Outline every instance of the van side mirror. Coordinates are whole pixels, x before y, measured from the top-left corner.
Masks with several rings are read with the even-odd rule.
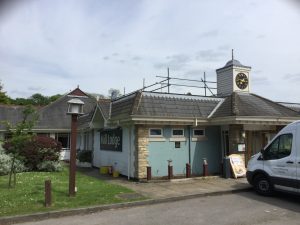
[[[260,152],[261,154],[259,158],[261,160],[265,159],[264,158],[264,151],[265,153],[264,149],[261,149]]]

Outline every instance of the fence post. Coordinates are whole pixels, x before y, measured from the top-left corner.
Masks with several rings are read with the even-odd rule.
[[[45,183],[45,207],[50,207],[52,203],[52,199],[51,188],[51,180],[46,180]]]

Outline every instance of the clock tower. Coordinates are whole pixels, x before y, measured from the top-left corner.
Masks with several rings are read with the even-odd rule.
[[[232,60],[228,61],[225,66],[216,70],[217,76],[217,95],[220,96],[224,96],[229,95],[233,92],[245,92],[249,93],[250,89],[250,75],[251,67],[242,65],[239,61],[233,58],[233,52],[232,54]]]

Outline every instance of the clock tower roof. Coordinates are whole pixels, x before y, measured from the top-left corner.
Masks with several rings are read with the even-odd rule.
[[[246,68],[251,69],[251,67],[247,66],[244,65],[240,63],[241,62],[235,59],[231,59],[233,60],[229,60],[224,67],[217,69],[218,70],[216,71],[221,70],[225,68],[234,67],[232,66]]]

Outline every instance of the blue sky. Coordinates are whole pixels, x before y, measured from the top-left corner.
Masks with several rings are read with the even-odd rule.
[[[258,94],[276,101],[300,102],[299,92],[300,78],[300,4],[295,0],[202,0],[153,0],[149,1],[127,0],[64,0],[17,0],[12,4],[2,4],[0,15],[0,78],[8,95],[12,97],[27,97],[37,92],[46,95],[65,93],[79,85],[86,92],[107,94],[110,87],[130,92],[142,87],[144,77],[147,85],[158,81],[157,75],[165,76],[169,67],[171,76],[200,80],[205,71],[209,80],[216,80],[215,70],[225,65],[231,57],[231,49],[235,49],[235,58],[245,65],[252,67],[251,80],[251,92]],[[203,94],[200,90],[170,87],[172,92]]]

